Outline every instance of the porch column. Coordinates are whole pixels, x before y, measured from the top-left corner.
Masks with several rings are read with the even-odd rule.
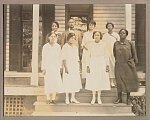
[[[9,71],[9,38],[10,40],[9,36],[9,32],[10,22],[9,23],[10,15],[10,5],[7,4],[6,9],[6,13],[7,11],[6,16],[6,71]]]
[[[126,26],[127,31],[128,29],[128,34],[127,39],[130,40],[131,40],[132,24],[132,8],[131,4],[126,4],[125,7],[125,18],[126,24],[125,22]]]
[[[31,85],[38,85],[38,51],[39,37],[39,4],[33,4],[33,35],[32,50],[32,72],[31,81]]]

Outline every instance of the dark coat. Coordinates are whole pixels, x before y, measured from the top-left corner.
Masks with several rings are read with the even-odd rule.
[[[115,75],[117,84],[117,88],[118,92],[136,92],[138,89],[138,81],[137,76],[136,67],[135,65],[138,61],[136,53],[136,50],[134,44],[130,41],[126,40],[123,44],[119,41],[115,42],[113,51],[114,53],[115,61],[116,59],[115,66]]]

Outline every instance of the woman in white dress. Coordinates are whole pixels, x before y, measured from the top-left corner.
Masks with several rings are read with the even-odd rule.
[[[91,42],[94,42],[92,35],[93,37],[93,31],[96,26],[96,22],[92,20],[89,22],[89,30],[88,31],[84,33],[81,46],[82,46],[83,51],[82,58],[82,81],[83,79],[82,83],[84,87],[85,86],[85,82],[87,70],[86,64],[87,58],[87,53],[89,45]]]
[[[101,97],[100,99],[101,91],[102,90],[110,90],[110,89],[109,72],[108,55],[106,47],[104,42],[101,40],[102,36],[101,32],[96,31],[93,33],[93,37],[95,41],[96,42],[91,43],[88,50],[88,55],[87,70],[88,74],[87,75],[87,79],[85,89],[91,90],[93,95],[93,97],[91,103],[92,104],[94,104],[96,100],[95,96],[97,91],[98,93],[98,104],[102,104]]]
[[[59,27],[59,23],[57,21],[53,21],[55,22],[52,22],[52,28],[51,26],[52,31],[54,31],[57,37],[56,41],[54,42],[57,42],[60,46],[61,44],[62,35],[61,32],[58,31]]]
[[[65,99],[66,104],[69,104],[71,102],[78,103],[80,102],[75,99],[75,92],[79,92],[82,87],[81,88],[81,83],[79,67],[79,62],[78,47],[76,45],[76,38],[74,33],[69,33],[67,37],[67,44],[66,42],[62,49],[62,57],[64,70],[63,75],[63,90],[66,94],[66,101]],[[71,98],[69,102],[69,99],[69,93],[71,93]]]
[[[115,67],[115,59],[113,54],[113,50],[114,44],[115,42],[120,40],[120,38],[118,34],[117,33],[113,31],[114,27],[114,24],[110,22],[109,21],[106,25],[106,29],[108,29],[108,33],[106,33],[103,35],[103,39],[102,39],[106,44],[107,50],[108,48],[109,62],[109,67],[110,69],[109,76],[112,88],[113,87],[115,87],[114,80],[115,82],[115,75],[114,71]]]
[[[56,39],[56,35],[53,31],[48,34],[47,33],[46,40],[49,43],[47,43],[43,46],[42,55],[42,65],[41,69],[42,69],[44,75],[45,89],[45,93],[47,97],[47,103],[50,104],[51,102],[55,104],[56,104],[56,102],[55,97],[57,92],[61,92],[62,86],[62,82],[60,73],[61,71],[62,66],[61,57],[61,49],[60,45],[54,42]],[[50,100],[50,94],[52,94],[52,100]]]

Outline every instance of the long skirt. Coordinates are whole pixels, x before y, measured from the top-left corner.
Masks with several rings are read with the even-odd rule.
[[[106,64],[105,60],[103,56],[99,56],[101,57],[91,58],[90,67],[89,65],[90,69],[90,73],[87,74],[86,84],[85,89],[91,90],[94,91],[105,90],[109,90],[111,89],[110,86],[109,74],[110,73],[106,72]]]
[[[64,69],[63,71],[63,92],[67,92],[70,93],[75,92],[79,92],[82,87],[81,82],[80,74],[79,67],[79,63],[75,61],[72,61],[69,65],[68,63],[67,69],[68,67],[68,73],[69,71],[68,75],[67,72],[66,74]]]
[[[123,62],[125,63],[117,63],[116,61],[115,68],[115,72],[117,87],[118,92],[137,92],[138,90],[138,81],[137,77],[136,68],[132,66],[132,67],[128,65],[130,64]]]

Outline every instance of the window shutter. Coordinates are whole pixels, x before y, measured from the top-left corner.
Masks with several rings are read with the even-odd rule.
[[[54,4],[48,4],[46,5],[47,4],[43,5],[42,12],[43,10],[43,45],[44,45],[46,40],[46,36],[51,30],[51,24],[55,19],[55,8]]]
[[[9,55],[10,53],[10,60],[9,58],[10,62],[9,60],[10,66],[10,71],[17,71],[19,70],[21,66],[20,65],[20,56],[21,50],[20,52],[21,48],[20,50],[21,43],[20,45],[21,41],[21,19],[20,21],[21,17],[21,5],[10,5],[10,47],[9,51],[10,49]]]

